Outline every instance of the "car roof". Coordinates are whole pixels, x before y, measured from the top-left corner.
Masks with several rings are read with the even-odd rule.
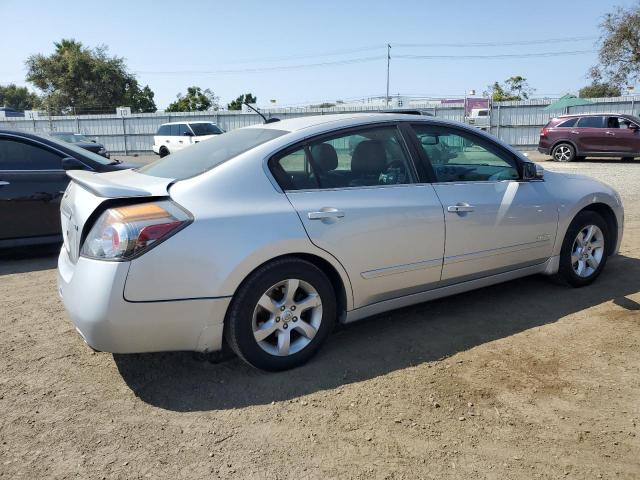
[[[266,124],[262,123],[249,126],[244,128],[265,128],[292,132],[324,126],[328,129],[334,128],[346,128],[352,126],[363,126],[369,124],[384,122],[404,121],[409,122],[427,122],[434,124],[451,125],[473,129],[475,128],[461,123],[447,120],[432,116],[415,115],[403,113],[343,113],[324,115],[317,115],[291,118]]]
[[[570,114],[560,115],[554,118],[570,118],[577,117],[598,116],[613,116],[626,117],[630,116],[630,114],[626,114],[611,112],[605,112],[601,113],[582,113]]]
[[[216,123],[211,121],[199,121],[183,120],[185,121],[170,122],[161,124],[160,126],[168,125],[185,124],[187,124],[208,123],[216,125]]]

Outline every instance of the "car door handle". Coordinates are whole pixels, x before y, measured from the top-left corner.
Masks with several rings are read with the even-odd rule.
[[[10,185],[10,182],[4,181],[0,181],[0,186],[3,186]]]
[[[465,203],[465,204],[460,203],[452,206],[447,206],[447,211],[451,213],[459,213],[470,212],[474,211],[475,207],[471,205]]]
[[[308,215],[309,220],[317,220],[337,218],[343,218],[345,215],[344,211],[341,211],[334,208],[326,208],[319,211],[309,212]]]
[[[606,131],[605,134],[608,135],[615,136],[615,133],[614,132]]]
[[[573,134],[579,134],[580,132],[575,130],[571,130],[570,133]]]

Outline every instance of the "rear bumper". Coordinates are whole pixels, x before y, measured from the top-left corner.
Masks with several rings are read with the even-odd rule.
[[[546,155],[550,155],[550,148],[546,147],[539,146],[537,150],[541,153]]]
[[[155,143],[152,145],[152,149],[154,153],[159,155],[159,145],[158,147]]]
[[[58,291],[70,318],[78,331],[88,345],[97,350],[115,353],[136,353],[160,351],[190,350],[203,352],[220,350],[222,346],[223,322],[231,297],[145,302],[128,302],[123,297],[124,286],[129,268],[129,262],[113,262],[94,260],[81,257],[75,265],[71,262],[64,247],[58,259]]]

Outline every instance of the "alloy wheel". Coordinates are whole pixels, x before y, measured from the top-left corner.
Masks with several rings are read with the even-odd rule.
[[[571,150],[568,146],[562,145],[558,147],[557,147],[554,153],[554,158],[558,161],[569,161],[571,158]]]
[[[286,279],[272,286],[260,297],[253,313],[252,326],[254,338],[260,347],[266,352],[275,356],[286,356],[295,354],[305,348],[314,338],[320,326],[322,319],[322,301],[320,295],[312,285],[299,279]]]
[[[604,235],[601,229],[595,225],[588,225],[579,231],[573,243],[571,254],[571,264],[574,271],[579,277],[586,278],[590,277],[598,268],[603,258],[605,245]]]

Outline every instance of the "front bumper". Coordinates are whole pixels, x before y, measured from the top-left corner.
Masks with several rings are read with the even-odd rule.
[[[128,302],[122,296],[130,263],[94,260],[81,257],[74,266],[63,246],[58,261],[58,291],[70,318],[78,331],[88,345],[97,350],[115,353],[136,353],[162,351],[190,350],[203,352],[220,350],[222,345],[224,317],[231,297],[143,302]]]

